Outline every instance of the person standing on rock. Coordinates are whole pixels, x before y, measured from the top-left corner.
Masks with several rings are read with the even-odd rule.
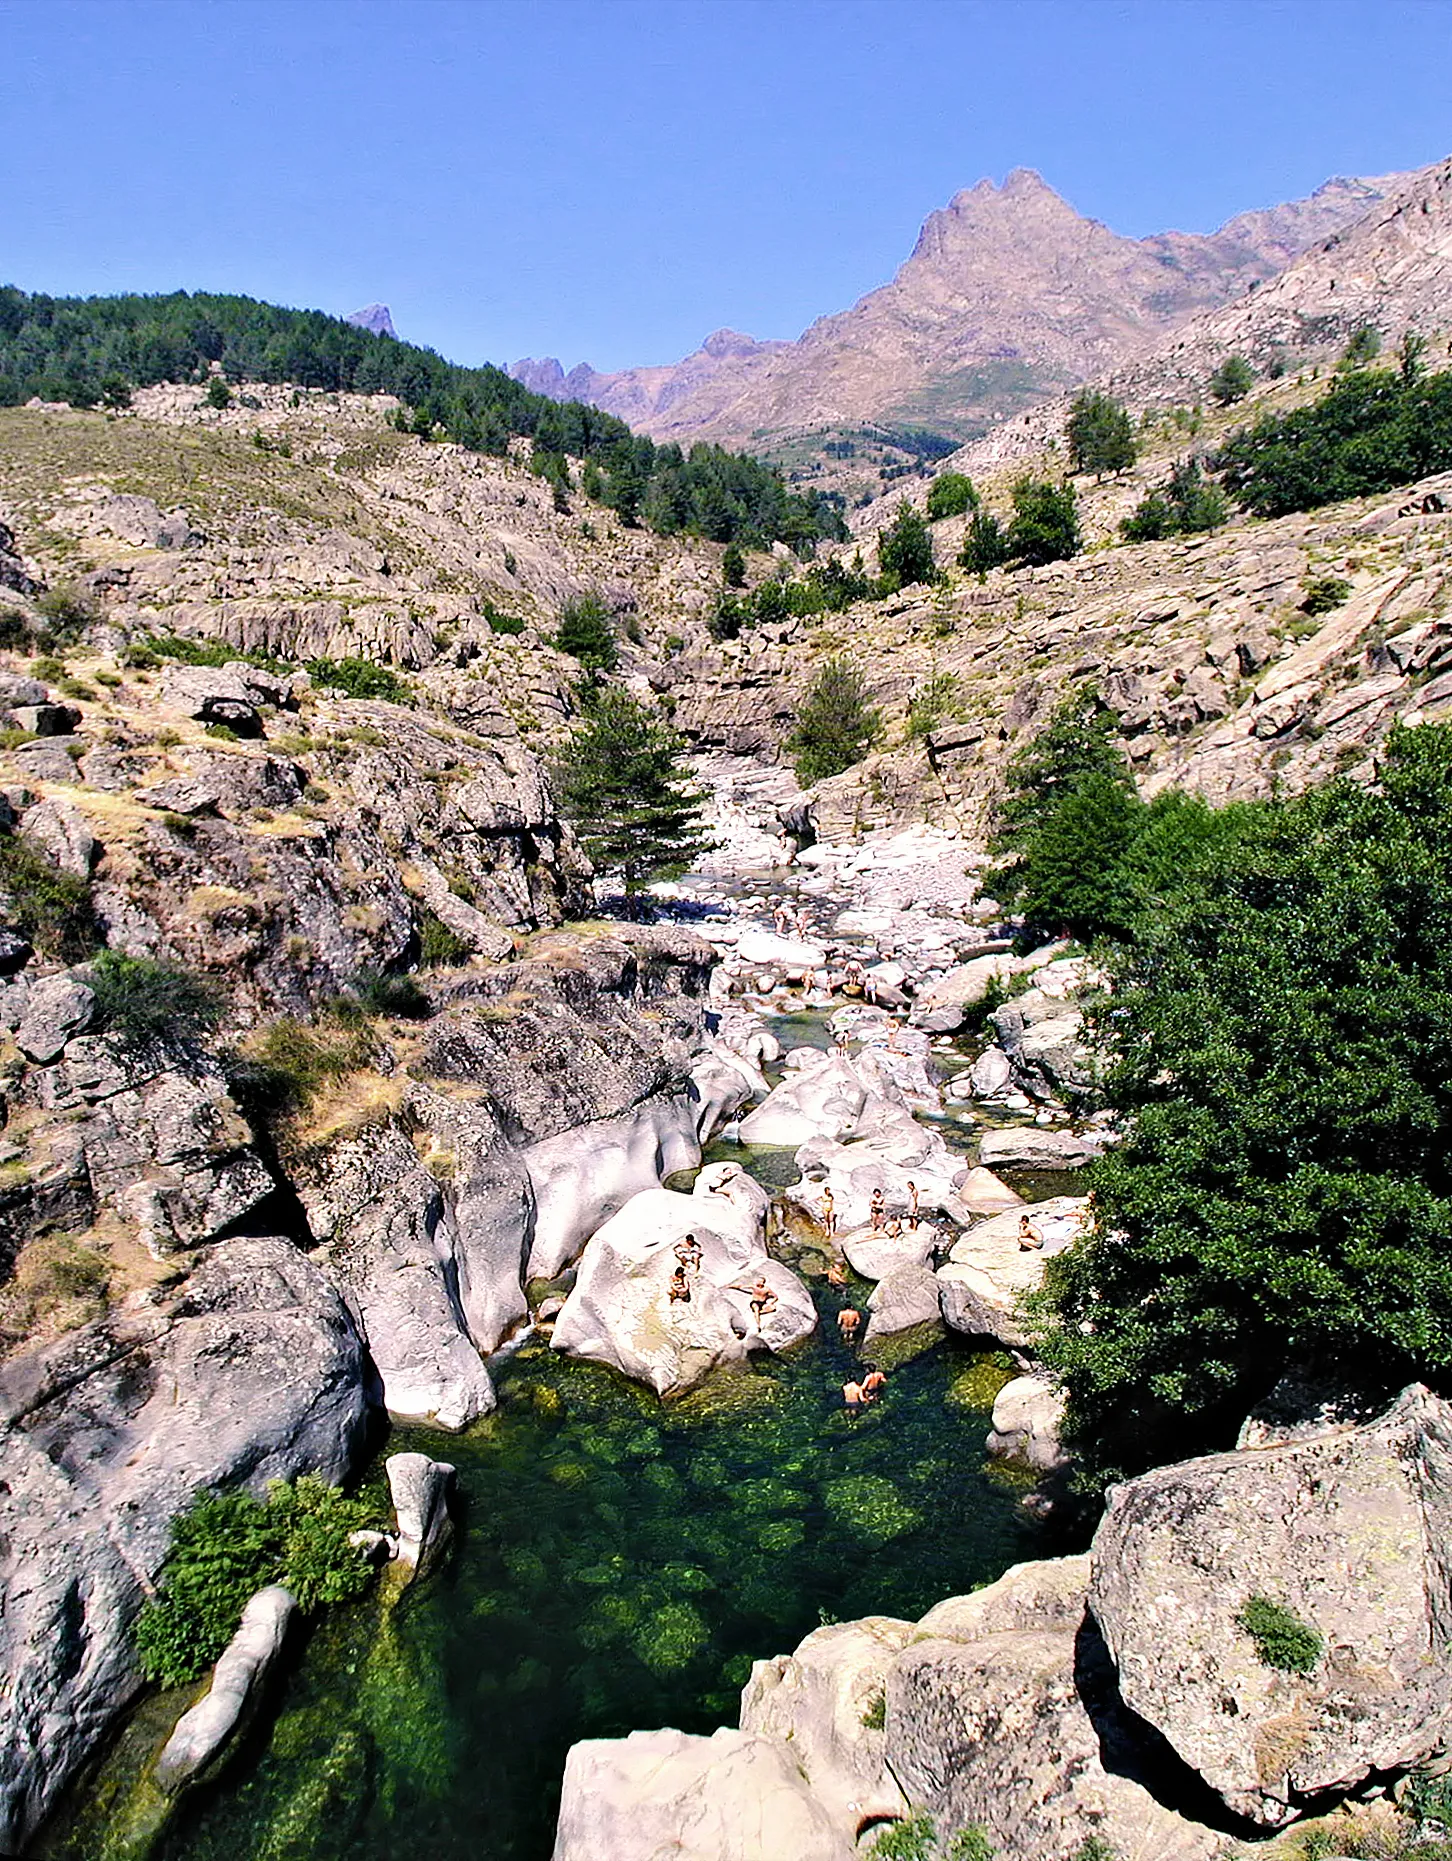
[[[919,1191],[914,1181],[909,1180],[907,1184],[910,1200],[909,1220],[908,1224],[911,1230],[916,1231],[920,1223]]]
[[[776,1309],[778,1302],[777,1297],[770,1289],[764,1277],[758,1276],[754,1284],[750,1305],[758,1332],[760,1332],[765,1317]]]
[[[874,1232],[880,1230],[883,1224],[885,1211],[883,1190],[879,1184],[872,1192],[870,1211],[871,1226]]]
[[[824,1232],[829,1239],[834,1237],[836,1228],[835,1197],[829,1183],[823,1190],[822,1207],[822,1223]]]

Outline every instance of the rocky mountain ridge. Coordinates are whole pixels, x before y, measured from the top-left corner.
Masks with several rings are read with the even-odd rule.
[[[818,320],[795,342],[759,342],[724,329],[679,364],[600,374],[583,364],[566,373],[555,360],[516,362],[510,372],[538,392],[591,401],[664,441],[700,439],[757,447],[808,429],[849,428],[864,422],[917,425],[966,437],[1041,397],[1134,355],[1186,318],[1234,298],[1272,276],[1292,255],[1354,221],[1405,177],[1329,181],[1305,200],[1237,216],[1211,235],[1168,233],[1134,241],[1079,215],[1032,170],[1015,169],[998,188],[986,179],[929,216],[897,277],[847,310]]]

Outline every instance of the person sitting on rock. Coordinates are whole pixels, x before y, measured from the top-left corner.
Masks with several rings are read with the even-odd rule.
[[[915,1183],[909,1179],[907,1186],[910,1198],[910,1204],[908,1224],[911,1230],[915,1231],[919,1228],[920,1217],[919,1192]]]
[[[691,1302],[691,1293],[687,1281],[684,1263],[677,1265],[672,1276],[669,1287],[669,1298],[671,1302]]]
[[[694,1234],[689,1232],[676,1245],[674,1251],[682,1270],[698,1271],[702,1262],[702,1249]]]
[[[750,1304],[758,1331],[760,1331],[764,1318],[776,1309],[778,1302],[777,1296],[770,1289],[764,1277],[758,1276],[754,1284]]]
[[[879,1391],[885,1388],[888,1380],[886,1374],[875,1366],[868,1366],[868,1372],[862,1381],[862,1391],[868,1401],[874,1401]]]
[[[903,1230],[901,1220],[895,1215],[887,1221],[885,1229],[885,1237],[894,1240],[901,1237]]]
[[[861,1313],[852,1307],[844,1307],[838,1314],[837,1323],[844,1342],[851,1343],[855,1338],[861,1322]]]
[[[844,1287],[847,1283],[847,1274],[845,1265],[840,1259],[834,1258],[829,1264],[826,1271],[827,1282],[834,1287]]]
[[[1017,1239],[1021,1251],[1033,1251],[1042,1250],[1044,1240],[1031,1223],[1027,1215],[1020,1217]]]
[[[871,1199],[870,1212],[871,1227],[875,1231],[881,1230],[884,1219],[884,1196],[882,1188],[879,1186],[874,1188]]]
[[[862,1385],[856,1381],[847,1381],[842,1387],[843,1398],[849,1418],[854,1421],[858,1419],[868,1405],[870,1399],[865,1395]]]

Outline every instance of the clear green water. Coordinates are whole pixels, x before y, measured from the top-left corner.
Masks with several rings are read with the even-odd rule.
[[[734,1721],[752,1659],[788,1650],[819,1622],[875,1612],[911,1617],[1046,1549],[1007,1479],[984,1472],[983,1441],[1002,1366],[944,1341],[916,1340],[880,1407],[854,1425],[841,1413],[839,1387],[857,1361],[836,1339],[829,1291],[818,1285],[828,1333],[791,1355],[720,1376],[671,1407],[607,1372],[528,1346],[499,1372],[500,1412],[461,1438],[398,1430],[388,1448],[419,1447],[456,1463],[463,1506],[459,1542],[450,1564],[390,1609],[378,1597],[335,1612],[316,1628],[226,1775],[184,1806],[158,1837],[138,1835],[148,1819],[146,1792],[133,1784],[179,1704],[155,1701],[138,1716],[74,1819],[47,1847],[52,1857],[209,1861],[540,1861],[549,1855],[564,1753],[574,1740],[666,1724],[701,1732]]]

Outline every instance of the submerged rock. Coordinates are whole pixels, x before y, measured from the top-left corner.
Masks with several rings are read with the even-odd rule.
[[[253,1703],[268,1672],[282,1651],[288,1625],[298,1605],[286,1588],[276,1584],[259,1591],[246,1604],[237,1630],[216,1665],[206,1695],[181,1716],[156,1765],[156,1778],[164,1789],[174,1792],[196,1777],[231,1740],[249,1704]]]

